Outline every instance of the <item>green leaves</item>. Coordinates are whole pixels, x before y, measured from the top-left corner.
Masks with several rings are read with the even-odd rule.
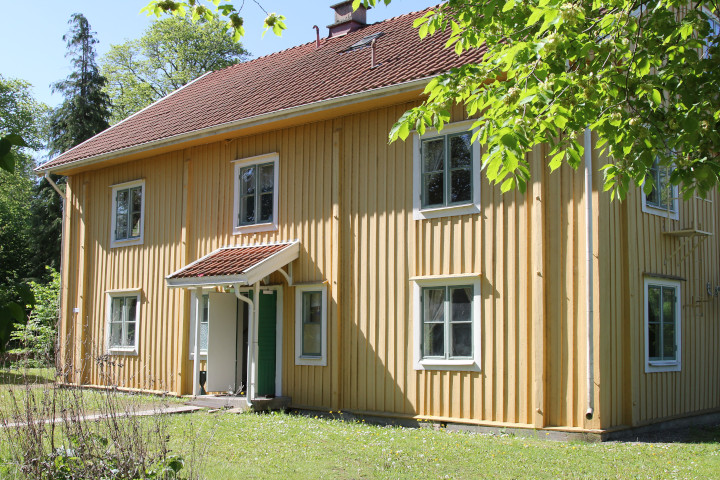
[[[19,134],[8,134],[0,138],[0,168],[1,168],[11,173],[14,172],[15,166],[15,160],[11,150],[13,146],[22,147],[28,147],[28,145]]]
[[[390,140],[402,138],[412,130],[422,131],[422,125],[435,126],[437,113],[455,103],[464,104],[467,115],[478,119],[475,139],[483,144],[483,168],[488,179],[503,190],[522,187],[527,171],[526,155],[538,144],[549,144],[552,150],[546,162],[553,171],[565,164],[575,168],[582,163],[584,147],[577,141],[585,127],[591,126],[603,158],[608,158],[605,168],[605,186],[616,198],[623,198],[633,185],[642,185],[654,158],[676,166],[672,178],[686,188],[701,193],[717,187],[720,177],[720,69],[716,59],[705,54],[704,46],[712,42],[701,37],[707,29],[707,14],[703,8],[713,11],[713,3],[700,0],[683,18],[677,15],[677,2],[661,0],[639,11],[636,2],[591,0],[564,2],[557,0],[489,0],[480,3],[449,0],[413,23],[421,37],[449,30],[447,46],[458,52],[483,47],[483,62],[455,69],[432,80],[426,89],[427,101],[403,116],[391,131]]]

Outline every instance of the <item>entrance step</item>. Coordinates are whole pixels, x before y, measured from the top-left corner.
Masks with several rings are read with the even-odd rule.
[[[246,397],[229,396],[201,395],[194,398],[187,403],[189,405],[214,409],[247,409],[248,407]]]
[[[256,397],[252,402],[252,409],[255,411],[266,411],[287,410],[291,403],[291,397],[283,396],[279,396],[275,397]]]

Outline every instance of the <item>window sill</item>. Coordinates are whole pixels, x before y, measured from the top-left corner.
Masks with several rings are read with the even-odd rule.
[[[300,356],[296,357],[295,364],[298,365],[324,366],[327,366],[327,359],[321,356],[319,357],[314,356]]]
[[[668,218],[672,220],[678,220],[679,218],[677,209],[673,210],[668,210],[657,207],[644,203],[642,207],[642,212],[662,217],[664,218]]]
[[[136,347],[126,348],[114,347],[108,349],[108,355],[127,356],[135,356],[139,354]]]
[[[279,226],[275,223],[264,223],[262,224],[258,224],[242,226],[235,226],[233,230],[233,234],[236,235],[251,233],[264,232],[277,231]]]
[[[676,361],[647,361],[645,371],[646,373],[665,372],[676,372],[681,371],[680,363]]]
[[[138,245],[142,245],[144,240],[142,236],[138,238],[129,239],[125,240],[112,240],[110,247],[112,248],[116,248],[128,246]]]
[[[444,370],[467,371],[474,371],[479,372],[481,369],[478,361],[473,359],[461,360],[440,360],[426,359],[416,363],[415,370]]]
[[[415,220],[419,220],[454,216],[476,214],[480,213],[480,206],[474,203],[469,204],[455,205],[450,206],[413,210],[413,217]]]

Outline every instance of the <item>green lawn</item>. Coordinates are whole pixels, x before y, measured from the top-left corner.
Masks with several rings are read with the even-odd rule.
[[[265,415],[198,412],[194,414],[173,416],[168,422],[174,450],[190,459],[193,446],[201,449],[205,476],[212,479],[233,478],[517,478],[720,478],[720,428],[701,432],[696,443],[612,443],[597,444],[556,442],[503,435],[491,435],[438,431],[429,428],[413,429],[383,427],[296,415],[276,414]]]

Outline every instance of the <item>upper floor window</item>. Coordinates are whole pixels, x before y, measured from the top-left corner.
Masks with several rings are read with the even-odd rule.
[[[415,278],[415,300],[414,304],[416,323],[416,369],[464,369],[478,370],[480,365],[480,297],[478,275],[452,276],[442,278]]]
[[[145,195],[145,183],[143,179],[135,181],[112,186],[112,217],[111,246],[115,247],[127,245],[143,244],[144,205]]]
[[[245,233],[277,229],[278,189],[278,154],[275,153],[236,161],[234,170],[235,176],[234,234]]]
[[[667,167],[659,165],[657,159],[651,169],[649,174],[653,180],[653,187],[650,193],[643,195],[643,212],[652,213],[667,216],[672,219],[678,219],[678,196],[677,187],[670,184],[670,176],[671,170]]]
[[[645,285],[646,365],[646,372],[665,371],[680,371],[680,316],[681,312],[680,293],[680,281],[652,278],[645,278]]]
[[[480,148],[471,142],[472,134],[470,130],[471,121],[448,126],[439,133],[435,131],[422,136],[415,135],[414,172],[414,218],[418,219],[478,213],[480,196]]]
[[[112,353],[122,353],[137,354],[138,336],[137,326],[139,314],[140,294],[138,291],[127,291],[123,292],[112,292],[108,293],[108,329],[107,338],[108,350]]]
[[[720,40],[720,20],[712,14],[708,14],[711,16],[708,20],[710,28],[710,31],[706,40],[706,44],[703,48],[703,54],[706,58],[710,56],[709,51],[711,47],[717,47]]]

